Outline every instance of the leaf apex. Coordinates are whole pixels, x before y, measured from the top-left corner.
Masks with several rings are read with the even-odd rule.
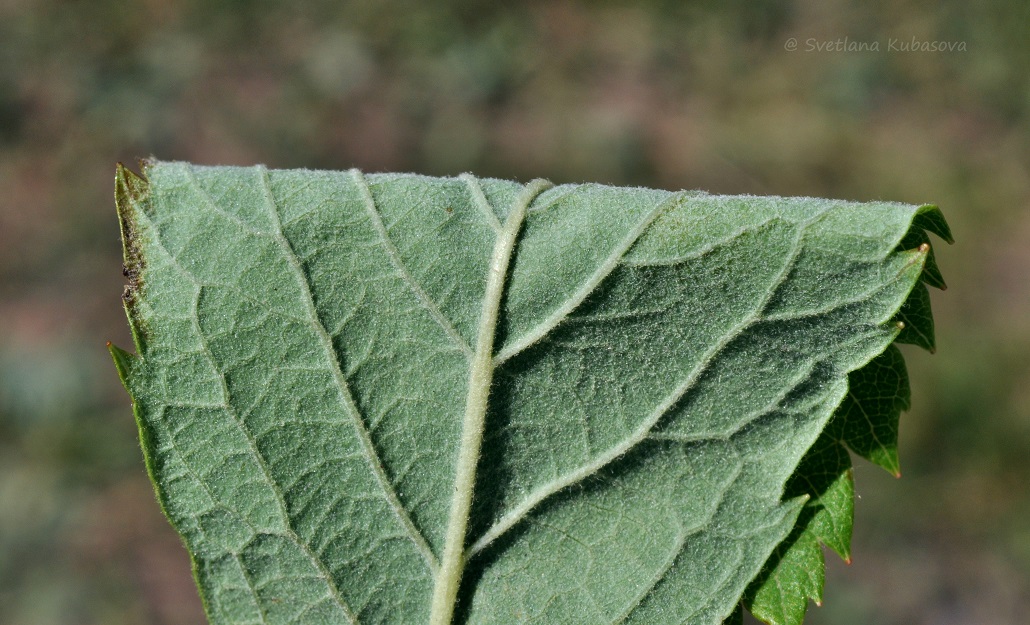
[[[891,447],[883,449],[881,454],[870,454],[866,459],[887,472],[896,478],[900,478],[901,475],[900,462],[896,444]]]

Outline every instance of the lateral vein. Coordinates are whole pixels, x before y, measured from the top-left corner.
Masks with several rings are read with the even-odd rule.
[[[198,321],[198,303],[202,288],[192,275],[180,268],[188,276],[192,279],[197,287],[193,302],[193,309],[190,321],[196,333],[204,354],[215,368],[223,400],[221,406],[241,431],[261,471],[263,477],[275,497],[286,533],[286,537],[297,545],[321,574],[327,585],[331,597],[337,604],[352,624],[357,624],[357,620],[322,561],[313,553],[308,545],[299,537],[293,526],[280,490],[276,486],[265,458],[261,453],[252,432],[248,429],[239,414],[230,402],[230,394],[224,373],[218,370],[215,359]],[[149,226],[155,230],[154,240],[159,249],[171,259],[174,264],[178,265],[178,261],[169,252],[147,216],[140,211]],[[199,482],[204,490],[214,502],[219,501],[210,490],[206,482],[200,478],[189,464],[184,462],[188,472]],[[186,456],[178,451],[173,434],[173,446],[184,460]],[[256,529],[246,519],[242,519],[255,533]],[[264,620],[264,610],[258,602],[258,608]]]
[[[488,225],[497,235],[501,234],[503,227],[498,217],[489,201],[486,197],[481,185],[476,177],[466,173],[461,175],[459,178],[466,183],[475,204],[480,211],[486,217]]]
[[[356,169],[352,169],[350,173],[360,191],[366,211],[381,242],[382,246],[395,269],[416,296],[419,301],[456,346],[470,359],[473,357],[473,350],[467,342],[450,322],[433,299],[415,279],[408,270],[397,248],[393,243],[385,226],[370,189],[362,173]]]
[[[304,302],[311,325],[331,365],[331,372],[337,387],[340,398],[346,412],[351,418],[365,457],[389,505],[434,575],[439,564],[428,543],[403,506],[385,471],[362,415],[352,395],[349,384],[343,373],[331,339],[315,307],[310,285],[294,249],[282,230],[277,202],[272,193],[266,168],[259,167],[260,176],[275,228],[272,237],[286,253],[286,258],[303,292]]]
[[[677,202],[689,196],[679,193],[672,195],[666,200],[657,204],[629,233],[578,290],[550,315],[498,353],[494,364],[499,365],[541,340],[571,314],[597,287],[614,269],[632,246],[660,214]]]
[[[193,167],[189,165],[184,165],[191,184],[202,197],[207,205],[215,212],[238,225],[243,230],[257,237],[268,237],[269,234],[258,230],[246,223],[236,215],[228,212],[218,205],[208,190],[203,187],[197,177]]]
[[[594,475],[614,461],[627,453],[647,437],[663,416],[693,387],[702,374],[711,364],[717,354],[738,335],[761,318],[762,313],[782,282],[789,274],[802,246],[804,227],[801,227],[792,250],[780,271],[771,283],[767,292],[750,313],[728,331],[703,354],[698,364],[676,388],[660,402],[648,417],[628,438],[611,448],[591,462],[533,491],[521,503],[500,519],[472,544],[468,551],[470,557],[480,552],[521,521],[542,502],[555,494]]]

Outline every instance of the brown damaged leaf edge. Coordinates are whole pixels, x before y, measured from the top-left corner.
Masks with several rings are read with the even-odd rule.
[[[147,175],[150,163],[142,160],[139,165],[142,175],[138,175],[119,163],[116,169],[116,184],[115,197],[124,251],[123,272],[127,280],[123,294],[123,300],[137,354],[143,355],[150,334],[146,321],[138,307],[145,293],[147,237],[137,221],[138,217],[148,211],[151,189]],[[933,351],[933,328],[927,299],[921,298],[927,286],[944,289],[945,285],[937,267],[927,232],[934,233],[949,243],[953,241],[950,230],[936,206],[924,205],[919,208],[907,233],[894,250],[910,253],[913,257],[902,272],[917,268],[921,278],[907,298],[902,310],[893,321],[897,325],[899,342],[910,342]],[[167,500],[158,487],[154,469],[157,456],[155,438],[134,407],[146,467],[162,509],[167,517]],[[127,386],[131,371],[140,373],[143,368],[142,358],[107,343],[123,383]],[[799,520],[796,528],[772,554],[753,584],[760,584],[793,541],[797,540],[805,523]],[[921,341],[907,340],[901,335],[908,325],[912,330],[921,329],[905,318],[906,306],[917,317],[927,316],[927,334]],[[741,622],[744,605],[738,604],[733,613],[724,624]],[[194,553],[189,554],[197,578],[197,563]],[[849,562],[847,544],[839,554]],[[812,494],[800,493],[797,497],[808,499]],[[819,603],[819,594],[808,597]],[[850,481],[852,473],[849,467],[846,472]],[[201,596],[206,603],[207,598],[202,591]],[[840,443],[843,447],[847,442],[841,439]]]
[[[128,317],[137,354],[141,353],[148,334],[145,322],[137,309],[137,304],[144,287],[143,280],[145,265],[141,233],[137,223],[135,211],[141,209],[140,205],[148,199],[150,191],[149,181],[145,177],[148,162],[140,161],[140,166],[143,176],[136,174],[119,162],[116,167],[115,186],[115,200],[124,252],[122,271],[127,280],[122,296],[123,304]]]
[[[146,174],[151,162],[141,159],[138,163],[142,175],[138,175],[120,163],[116,163],[115,188],[115,198],[123,248],[123,274],[127,280],[122,296],[123,304],[128,320],[136,354],[131,353],[108,341],[106,345],[111,355],[122,383],[129,392],[146,470],[162,513],[171,523],[166,496],[159,487],[156,473],[157,443],[152,431],[146,425],[137,407],[129,383],[130,371],[141,366],[141,358],[149,333],[146,322],[136,307],[145,287],[143,279],[146,266],[146,259],[143,248],[143,236],[136,220],[136,211],[143,210],[143,204],[148,200],[151,188]],[[196,559],[193,553],[189,554],[194,581],[199,584]],[[201,599],[207,612],[206,598],[202,593]]]
[[[119,162],[116,166],[115,187],[115,199],[123,246],[123,274],[127,280],[122,296],[123,304],[128,320],[136,354],[142,354],[148,334],[145,321],[139,313],[137,306],[144,287],[143,280],[145,265],[141,233],[136,220],[136,210],[148,198],[150,190],[149,182],[145,177],[137,175]],[[130,372],[140,357],[128,352],[108,341],[107,346],[118,372],[119,377],[126,389],[130,389],[129,382]],[[164,502],[154,480],[153,468],[153,440],[132,402],[144,454],[145,463],[163,510]],[[140,168],[145,174],[148,163],[140,160]]]

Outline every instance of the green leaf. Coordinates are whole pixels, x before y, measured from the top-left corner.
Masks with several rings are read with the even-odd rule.
[[[755,617],[771,625],[792,625],[802,623],[809,599],[820,604],[824,582],[824,562],[820,544],[827,545],[849,563],[854,504],[852,468],[847,448],[900,478],[897,442],[900,413],[911,405],[908,378],[901,352],[892,345],[863,367],[849,373],[849,391],[826,428],[804,458],[785,489],[785,497],[802,496],[808,500],[791,535],[781,543],[745,593],[744,604]],[[898,246],[901,250],[916,249],[927,254],[923,267],[922,282],[945,288],[932,254],[924,228],[951,241],[951,234],[938,209],[933,206],[923,206],[918,210],[911,229]],[[921,282],[913,289],[897,317],[903,328],[895,341],[916,343],[932,351],[934,347],[933,325],[928,292]]]
[[[804,496],[807,501],[791,534],[777,547],[759,575],[748,588],[744,597],[744,605],[756,618],[773,625],[802,623],[809,599],[821,603],[824,581],[824,561],[820,543],[829,546],[846,560],[849,556],[852,527],[854,494],[850,459],[847,451],[840,443],[836,433],[830,431],[839,420],[839,412],[806,454],[787,486],[784,496]]]
[[[822,507],[831,518],[851,493],[832,478],[816,498],[801,486],[840,474],[823,449],[824,430],[861,368],[885,350],[899,332],[895,319],[922,273],[928,249],[898,249],[920,218],[940,226],[923,208],[896,204],[724,196],[654,190],[407,175],[196,167],[180,163],[145,163],[146,181],[119,167],[116,181],[128,283],[124,297],[138,355],[111,348],[116,365],[133,401],[146,463],[164,511],[186,542],[209,617],[214,623],[719,623],[738,616],[744,592],[785,538],[809,541]],[[873,390],[850,389],[854,397],[879,397],[880,377],[867,376]]]

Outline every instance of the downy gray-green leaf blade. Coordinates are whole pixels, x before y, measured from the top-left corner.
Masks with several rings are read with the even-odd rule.
[[[893,320],[920,276],[928,251],[896,249],[909,232],[918,207],[791,198],[728,197],[587,185],[529,187],[497,180],[191,166],[180,163],[150,163],[143,181],[120,168],[118,194],[129,281],[125,297],[138,355],[112,350],[134,404],[147,463],[163,508],[188,545],[209,616],[216,623],[428,623],[433,609],[464,623],[718,623],[731,614],[773,550],[793,529],[804,500],[782,500],[785,484],[848,391],[847,376],[883,351],[899,331]],[[478,418],[483,428],[467,525],[453,524],[466,425]],[[490,390],[482,415],[470,408],[476,370]],[[465,531],[456,560],[445,557],[456,527]],[[477,369],[485,330],[493,340],[486,369]],[[440,579],[456,569],[462,582],[452,598]],[[514,241],[509,261],[498,251],[506,234]],[[487,314],[491,297],[497,297],[497,318]]]

